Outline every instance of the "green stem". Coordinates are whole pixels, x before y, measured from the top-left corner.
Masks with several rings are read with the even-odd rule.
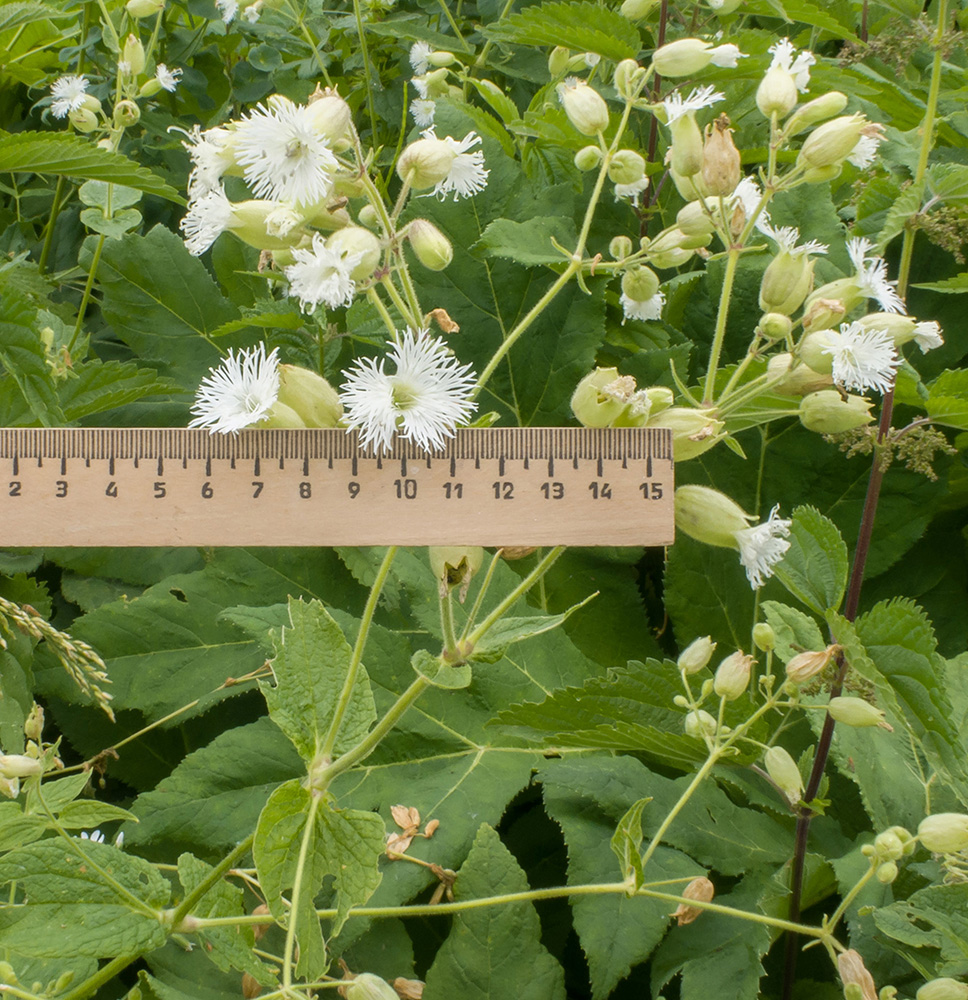
[[[832,933],[852,902],[876,873],[876,867],[873,863],[871,866],[842,900],[840,904],[831,916],[824,920],[824,927],[828,933]]]
[[[464,38],[455,20],[448,7],[446,0],[438,0],[438,3],[456,37],[467,52],[473,51]]]
[[[367,638],[381,593],[389,574],[390,568],[398,550],[396,546],[389,546],[386,551],[371,588],[361,620],[360,626],[345,679],[327,735],[319,752],[324,757],[331,757],[345,715],[353,696]]]
[[[298,17],[299,27],[304,38],[312,50],[317,64],[327,86],[332,89],[332,82],[318,49],[317,43],[308,29],[304,22],[302,13]]]
[[[478,68],[484,66],[488,55],[493,45],[493,41],[489,38],[485,43],[474,64]],[[490,23],[492,26],[500,21],[506,16],[513,4],[515,0],[507,0],[496,21]]]
[[[139,953],[119,956],[99,969],[96,973],[69,992],[60,997],[59,1000],[86,1000],[90,997],[103,985],[109,981],[140,957]]]
[[[225,857],[183,900],[174,910],[171,916],[172,926],[176,926],[187,916],[202,897],[251,849],[254,838],[253,832]]]
[[[439,599],[440,617],[444,647],[442,655],[447,662],[455,662],[458,658],[458,646],[455,630],[451,592],[450,588],[442,587],[439,593]]]
[[[97,4],[100,10],[103,19],[103,23],[107,31],[113,42],[114,48],[120,58],[122,50],[122,46],[114,24],[111,18],[104,0],[97,0]]]
[[[933,134],[940,92],[943,63],[942,41],[948,18],[948,0],[939,0],[937,25],[932,42],[935,48],[925,113],[922,124],[922,138],[914,180],[915,187],[923,183],[927,170],[930,153],[933,146]],[[902,299],[906,296],[914,250],[915,230],[909,225],[904,228],[897,284],[897,292]]]
[[[549,551],[547,555],[540,561],[532,572],[520,582],[518,586],[505,597],[470,635],[467,640],[472,646],[476,646],[487,632],[514,604],[521,597],[528,592],[531,588],[550,568],[565,550],[565,546],[557,546]]]
[[[716,323],[706,378],[704,396],[704,405],[712,405],[715,388],[715,381],[725,336],[730,301],[740,253],[738,247],[731,247],[728,252],[725,272],[720,296]]]
[[[381,279],[381,283],[406,323],[414,329],[418,329],[420,325],[415,315],[411,312],[411,308],[401,295],[394,284],[390,275],[386,275]],[[394,327],[393,332],[393,340],[397,340],[396,330]]]
[[[382,907],[359,907],[349,910],[349,916],[361,918],[395,918],[441,916],[516,903],[584,896],[607,895],[628,895],[629,885],[625,882],[579,885],[538,889],[438,904],[418,904]],[[660,900],[673,904],[684,904],[712,912],[821,939],[830,935],[825,928],[801,924],[712,902],[704,902],[642,886],[634,895]],[[265,923],[265,916],[247,915],[235,917],[197,918],[197,928]],[[338,914],[337,909],[317,909],[317,916],[324,920],[335,918]]]
[[[83,326],[84,317],[98,269],[100,258],[106,238],[102,232],[98,238],[79,309],[76,324],[68,348],[68,354],[72,353]]]
[[[462,643],[473,626],[491,582],[501,557],[499,549],[492,558],[461,632],[460,640]]]
[[[46,228],[44,242],[38,264],[38,270],[41,275],[45,273],[53,238],[55,224],[62,206],[61,198],[65,182],[65,178],[62,174],[57,180],[51,209]]]
[[[398,699],[386,714],[358,745],[341,756],[324,770],[319,778],[326,788],[340,774],[350,769],[370,754],[393,728],[406,711],[420,696],[431,683],[425,678],[419,675],[410,686]]]
[[[366,294],[371,303],[373,304],[391,335],[391,339],[396,339],[397,332],[395,324],[392,317],[380,298],[375,287],[371,286],[367,290]]]
[[[309,845],[313,838],[315,830],[315,819],[316,813],[323,798],[321,794],[313,793],[303,832],[294,876],[293,887],[284,951],[282,980],[284,990],[289,991],[292,986],[292,966],[296,939],[295,934],[298,922],[299,906]]]
[[[363,24],[360,0],[353,0],[353,8],[360,41],[363,66],[363,71],[367,96],[367,106],[371,129],[371,146],[375,149],[378,145],[378,138],[376,124],[370,71],[371,67],[369,58],[368,47]]]

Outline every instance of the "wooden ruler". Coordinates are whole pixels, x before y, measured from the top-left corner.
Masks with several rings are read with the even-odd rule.
[[[671,544],[674,534],[672,441],[669,429],[508,428],[459,430],[443,451],[429,455],[406,441],[395,441],[391,454],[378,456],[359,448],[357,435],[340,430],[247,430],[234,437],[187,429],[14,429],[0,429],[0,547],[81,546],[196,546],[439,545],[534,546],[558,544],[635,546]]]

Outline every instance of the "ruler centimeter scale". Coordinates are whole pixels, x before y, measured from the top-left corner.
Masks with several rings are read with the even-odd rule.
[[[458,430],[441,451],[430,454],[399,438],[388,455],[360,449],[357,434],[335,429],[245,430],[235,437],[190,429],[0,428],[0,547],[81,546],[289,546],[350,545],[668,545],[674,538],[672,439],[670,430],[641,428],[503,428]]]

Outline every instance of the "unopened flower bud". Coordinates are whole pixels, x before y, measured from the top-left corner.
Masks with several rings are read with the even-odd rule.
[[[715,225],[704,203],[698,200],[694,200],[685,205],[678,213],[676,219],[676,227],[688,236],[710,236],[715,230]]]
[[[636,21],[645,18],[660,5],[661,0],[624,0],[621,6],[620,11],[623,16],[630,20]]]
[[[400,1000],[397,992],[385,980],[371,973],[363,973],[358,975],[344,987],[346,1000]]]
[[[655,296],[659,289],[660,282],[658,277],[650,268],[642,266],[636,266],[624,272],[621,282],[622,292],[631,300],[637,302],[647,302]]]
[[[119,127],[128,127],[137,123],[140,119],[140,109],[134,101],[130,100],[121,100],[114,107],[113,117],[115,125]]]
[[[862,1000],[878,1000],[877,990],[873,979],[866,967],[860,954],[854,950],[847,950],[840,953],[837,958],[838,970],[846,992],[849,987],[856,987]]]
[[[676,662],[680,671],[687,675],[695,674],[707,666],[718,643],[711,640],[709,635],[695,639],[681,654]]]
[[[756,92],[756,103],[761,113],[769,120],[774,113],[781,120],[796,106],[798,93],[795,80],[790,71],[780,66],[774,66],[766,72]]]
[[[880,883],[885,884],[890,884],[897,878],[898,872],[898,866],[894,861],[881,863],[875,871],[875,876]]]
[[[687,713],[684,722],[684,729],[686,734],[691,737],[701,739],[705,736],[714,736],[717,728],[716,719],[706,711],[699,709]]]
[[[837,163],[825,166],[811,167],[805,170],[803,174],[803,179],[806,183],[815,184],[823,184],[834,180],[839,176],[842,171],[843,163]]]
[[[459,587],[461,588],[461,600],[466,593],[473,576],[481,567],[484,556],[483,548],[475,546],[431,546],[428,551],[431,568],[444,593]]]
[[[267,412],[266,418],[260,421],[259,428],[274,429],[302,428],[306,426],[299,414],[289,406],[277,399]]]
[[[839,696],[831,699],[827,706],[827,710],[834,720],[850,726],[860,728],[877,726],[893,732],[893,728],[885,720],[885,713],[864,699],[851,696]]]
[[[732,499],[717,490],[699,485],[689,484],[678,487],[675,491],[675,520],[677,528],[696,540],[709,545],[732,548],[736,547],[735,532],[748,528],[753,518],[745,513]]]
[[[681,894],[685,899],[703,902],[711,902],[716,891],[713,884],[707,877],[701,877],[691,880]],[[703,908],[680,903],[677,908],[670,916],[676,918],[678,927],[689,924],[696,920],[703,912]]]
[[[348,137],[352,124],[352,114],[348,103],[334,90],[318,90],[308,98],[305,114],[310,125],[317,134],[328,141],[330,145],[337,146]]]
[[[893,834],[898,837],[902,844],[903,856],[913,854],[917,847],[917,839],[904,827],[896,825],[889,828],[885,832]]]
[[[849,394],[845,400],[838,391],[833,389],[824,389],[805,396],[801,401],[798,414],[801,423],[807,429],[819,434],[839,434],[868,424],[874,419],[871,413],[872,403],[864,397]]]
[[[732,701],[742,696],[748,686],[751,673],[753,658],[741,652],[737,651],[724,659],[715,672],[713,689],[716,695],[728,701]]]
[[[802,304],[813,287],[814,262],[807,253],[792,253],[782,248],[767,267],[761,280],[759,299],[760,307],[764,312],[791,316]]]
[[[41,741],[44,724],[44,709],[39,705],[34,703],[28,716],[24,724],[24,733],[27,738],[37,743]]]
[[[968,1000],[968,985],[952,978],[944,977],[929,981],[916,991],[916,1000]]]
[[[633,58],[621,60],[617,65],[613,77],[613,84],[618,94],[625,98],[631,98],[635,92],[639,84],[644,77],[645,71]]]
[[[869,124],[862,113],[839,117],[820,125],[808,135],[800,151],[797,162],[804,167],[822,168],[839,165],[852,153],[865,127]]]
[[[904,845],[899,837],[892,831],[888,830],[883,832],[876,837],[874,843],[874,855],[881,861],[896,861],[904,855]]]
[[[364,280],[372,275],[379,264],[382,255],[380,241],[374,233],[364,228],[356,226],[347,226],[331,234],[326,241],[326,248],[340,254],[362,254],[361,260],[350,272],[352,278],[356,281]]]
[[[933,853],[946,854],[956,853],[968,849],[968,815],[956,813],[938,813],[925,818],[919,825],[917,835],[923,846]]]
[[[415,254],[420,262],[424,266],[433,271],[439,271],[445,269],[451,262],[453,258],[453,248],[451,242],[437,227],[427,220],[423,219],[417,219],[410,223],[408,230],[408,237]]]
[[[165,0],[128,0],[125,6],[126,11],[132,18],[139,19],[157,15],[165,6]]]
[[[848,100],[846,95],[837,91],[831,91],[804,104],[795,110],[784,128],[784,133],[789,136],[794,136],[805,129],[838,115],[846,107]]]
[[[617,368],[596,368],[593,372],[586,376],[578,383],[571,400],[571,408],[579,422],[588,427],[610,427],[623,413],[636,388],[634,379],[630,377],[620,377]]]
[[[767,622],[759,622],[753,627],[752,637],[754,645],[760,650],[764,652],[769,652],[775,649],[776,645],[776,637],[774,629]]]
[[[86,108],[69,111],[68,117],[71,124],[77,131],[86,134],[94,131],[98,126],[98,118],[94,113]]]
[[[548,68],[550,76],[553,78],[563,75],[566,71],[571,55],[570,51],[566,48],[562,46],[555,46],[550,53],[548,60]]]
[[[832,328],[838,325],[845,315],[861,299],[857,293],[856,280],[846,277],[822,286],[809,295],[805,303],[802,321],[804,330],[808,332]]]
[[[360,225],[372,230],[377,230],[379,227],[379,216],[375,207],[371,204],[367,203],[359,211],[357,218]]]
[[[630,255],[633,251],[634,247],[631,238],[621,235],[613,238],[609,244],[609,255],[616,260],[620,260]]]
[[[671,407],[651,417],[647,426],[668,428],[672,431],[675,462],[686,461],[696,457],[715,446],[723,435],[725,423],[714,415],[715,411],[685,407]]]
[[[767,367],[767,374],[771,381],[771,391],[784,395],[802,396],[832,387],[833,380],[831,375],[823,375],[802,364],[794,364],[792,355],[788,353],[781,353],[770,358]]]
[[[732,139],[732,133],[727,116],[721,115],[715,122],[707,126],[705,140],[703,148],[702,175],[706,187],[711,195],[724,197],[732,194],[742,177],[740,154]]]
[[[403,150],[397,162],[397,173],[403,181],[409,179],[411,187],[418,191],[433,187],[446,178],[453,164],[456,154],[448,143],[438,139],[424,138],[412,143]]]
[[[674,402],[674,394],[671,389],[665,386],[652,386],[640,391],[648,401],[650,414],[655,415],[671,407]]]
[[[842,651],[842,647],[836,644],[832,644],[821,651],[805,651],[797,654],[788,661],[785,668],[787,679],[798,685],[805,683],[822,672],[834,657]]]
[[[788,339],[792,331],[792,322],[788,314],[780,312],[767,312],[762,315],[757,325],[757,331],[764,337],[775,341]]]
[[[601,163],[603,158],[603,154],[600,148],[592,145],[588,145],[579,150],[574,157],[574,163],[577,169],[583,172],[591,171],[598,168]]]
[[[39,760],[24,755],[16,754],[14,755],[0,755],[0,776],[7,779],[28,777],[43,774],[43,765]]]
[[[138,96],[143,98],[148,97],[152,97],[159,93],[162,89],[160,81],[155,77],[153,77],[140,86]]]
[[[604,100],[596,90],[583,81],[576,79],[558,85],[558,92],[562,105],[569,120],[576,129],[584,135],[592,136],[601,133],[607,128],[609,121],[609,112]]]
[[[703,167],[703,138],[693,112],[689,112],[674,121],[670,127],[671,139],[668,156],[670,168],[677,174],[684,178],[692,178],[701,172]],[[703,179],[704,194],[711,194],[706,187]]]
[[[645,173],[645,160],[639,153],[628,149],[621,149],[615,153],[608,167],[608,177],[615,184],[630,184],[641,180]]]
[[[775,784],[781,789],[791,806],[796,806],[801,800],[804,790],[803,780],[797,763],[786,750],[778,746],[772,746],[764,753],[764,764],[768,774]]]
[[[129,34],[126,39],[123,47],[121,59],[127,65],[132,76],[137,76],[144,72],[145,66],[145,50],[140,40],[133,34]]]
[[[338,426],[343,410],[338,394],[328,381],[317,373],[308,369],[288,364],[280,364],[278,368],[280,385],[278,397],[278,401],[295,411],[306,427],[326,428]]]
[[[448,67],[454,64],[456,60],[455,56],[452,52],[444,50],[434,50],[427,55],[427,60],[430,65],[437,67]]]
[[[712,57],[709,51],[711,47],[710,43],[694,38],[684,38],[664,45],[655,51],[652,57],[652,63],[656,73],[669,78],[691,76],[710,64]]]

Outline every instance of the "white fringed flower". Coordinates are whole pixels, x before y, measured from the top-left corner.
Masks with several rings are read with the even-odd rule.
[[[767,219],[766,223],[761,221],[758,228],[777,243],[780,250],[793,256],[800,256],[810,254],[826,254],[829,247],[813,239],[797,246],[800,234],[798,227],[773,227]]]
[[[216,7],[220,11],[223,21],[226,25],[230,23],[237,14],[239,5],[237,0],[215,0]]]
[[[295,249],[291,252],[298,262],[285,268],[284,272],[290,284],[288,294],[299,299],[303,312],[310,313],[321,303],[330,309],[351,304],[357,287],[351,276],[352,271],[362,261],[363,253],[345,254],[328,248],[320,233],[314,233],[312,249]]]
[[[894,381],[895,371],[901,361],[896,355],[893,337],[885,330],[869,329],[865,330],[860,323],[841,324],[840,333],[829,331],[834,342],[829,346],[822,348],[822,352],[831,356],[833,360],[832,376],[835,382],[847,389],[861,391],[873,388],[883,393],[889,391]]]
[[[661,313],[666,301],[664,293],[660,291],[646,301],[638,301],[629,297],[624,291],[621,295],[620,302],[624,312],[623,325],[626,319],[647,320],[657,320],[661,318]]]
[[[262,4],[258,2],[248,6],[243,9],[243,17],[246,22],[253,24],[257,22],[261,15]]]
[[[206,427],[212,433],[235,433],[264,419],[278,398],[280,382],[277,348],[266,356],[265,345],[261,343],[250,350],[242,349],[236,355],[231,349],[218,367],[210,368],[210,374],[201,382],[191,412],[196,415],[189,423],[189,427]]]
[[[484,153],[479,150],[469,152],[473,147],[481,143],[480,137],[472,131],[459,141],[449,136],[443,137],[443,141],[449,145],[455,155],[446,177],[436,185],[432,193],[443,200],[452,193],[454,201],[477,194],[486,187],[489,170],[484,167]],[[435,137],[429,129],[430,137]]]
[[[741,207],[747,220],[755,213],[760,205],[763,193],[754,179],[747,175],[740,182],[730,196],[731,207]],[[764,207],[756,217],[755,228],[766,235],[772,236],[774,229],[771,223],[768,211]]]
[[[848,253],[857,273],[858,291],[869,298],[875,298],[885,312],[905,313],[904,301],[899,297],[894,287],[896,283],[887,279],[887,265],[883,258],[869,255],[873,245],[867,238],[860,237],[850,239],[847,244]]]
[[[859,169],[866,169],[875,159],[879,145],[882,140],[879,135],[861,135],[851,153],[847,158],[848,162]]]
[[[713,86],[708,85],[700,88],[693,89],[687,98],[683,98],[681,91],[676,91],[661,102],[666,114],[666,124],[670,125],[687,114],[706,108],[725,99],[725,94],[717,92]]]
[[[722,68],[736,68],[738,64],[738,60],[747,57],[735,44],[729,43],[719,45],[707,51],[712,65]]]
[[[389,451],[394,432],[429,451],[440,449],[459,423],[466,423],[476,406],[471,397],[475,383],[475,376],[469,365],[461,365],[442,339],[430,337],[426,330],[413,331],[408,327],[397,344],[392,345],[389,357],[396,369],[394,374],[385,373],[386,360],[363,359],[353,368],[342,372],[346,380],[340,393],[348,428],[359,430],[361,446]]]
[[[194,200],[221,188],[221,179],[224,173],[234,165],[234,155],[230,144],[234,134],[228,129],[216,127],[203,131],[196,124],[189,133],[176,127],[170,127],[168,131],[178,131],[185,135],[188,141],[183,143],[191,158],[193,166],[188,183],[189,198]]]
[[[937,321],[924,321],[917,323],[914,333],[914,339],[923,353],[942,346],[944,342],[940,326]]]
[[[414,73],[418,76],[423,76],[430,70],[428,58],[433,51],[433,47],[429,43],[421,41],[417,41],[411,47],[409,54],[409,61]]]
[[[614,196],[616,201],[621,200],[623,198],[629,198],[634,205],[638,206],[641,194],[648,188],[649,182],[648,177],[644,175],[636,181],[624,184],[614,184]]]
[[[420,128],[430,128],[434,123],[436,105],[433,100],[418,98],[412,101],[410,105],[410,112],[413,117],[415,125]]]
[[[330,195],[338,162],[325,138],[316,131],[306,108],[281,99],[271,110],[259,104],[236,128],[235,160],[243,168],[245,177],[256,197],[286,201],[298,206],[318,203]]]
[[[55,118],[65,118],[70,112],[79,110],[84,104],[85,93],[89,84],[83,76],[71,75],[59,77],[51,86],[51,112]]]
[[[169,70],[165,64],[158,64],[156,68],[156,78],[160,86],[165,90],[169,92],[174,92],[183,73],[182,69],[178,68]]]
[[[740,559],[752,588],[757,589],[763,586],[766,580],[773,575],[774,567],[783,557],[790,547],[789,537],[792,521],[785,519],[781,519],[776,516],[779,510],[778,505],[773,508],[767,521],[757,525],[736,531],[734,536],[740,553]]]
[[[234,210],[223,189],[219,187],[190,202],[188,208],[188,212],[181,221],[180,227],[185,236],[185,245],[191,255],[198,256],[205,252],[214,242],[222,232],[229,228],[234,219]]]
[[[803,50],[799,55],[793,56],[797,49],[785,38],[767,50],[774,55],[769,69],[780,68],[790,73],[799,92],[803,93],[808,89],[810,74],[810,67],[816,63],[816,57],[808,50]]]

